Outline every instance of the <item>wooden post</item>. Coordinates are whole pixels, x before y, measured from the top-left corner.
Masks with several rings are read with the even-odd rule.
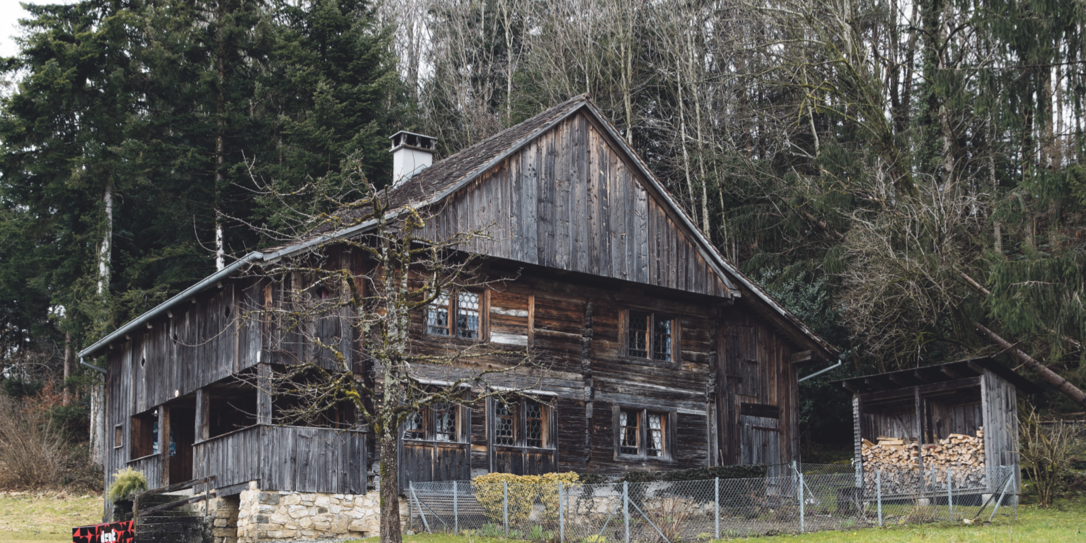
[[[169,478],[170,466],[170,440],[169,436],[170,432],[170,420],[169,407],[163,405],[158,407],[158,419],[159,433],[158,437],[159,445],[159,456],[161,463],[162,472],[159,486],[166,486],[170,484]]]
[[[197,442],[204,441],[210,438],[210,392],[203,388],[199,388],[196,392],[195,437]]]
[[[272,424],[271,372],[270,365],[260,363],[257,367],[258,380],[257,378],[257,424],[262,425],[268,425]]]
[[[923,405],[918,385],[914,390],[915,414],[916,418],[915,433],[918,443],[918,456],[917,458],[920,476],[920,491],[923,496],[924,486],[923,444]]]

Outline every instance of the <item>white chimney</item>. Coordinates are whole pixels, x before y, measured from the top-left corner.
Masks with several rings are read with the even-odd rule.
[[[395,187],[432,164],[433,155],[436,151],[436,139],[432,137],[405,131],[401,131],[391,136],[392,144],[391,152],[393,156],[393,186]]]

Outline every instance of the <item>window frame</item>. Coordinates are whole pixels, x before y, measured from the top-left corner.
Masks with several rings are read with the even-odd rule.
[[[114,425],[114,449],[120,449],[124,446],[125,440],[124,436],[125,432],[123,423]]]
[[[648,309],[633,308],[623,310],[620,314],[620,326],[619,341],[622,351],[622,356],[628,361],[641,364],[664,366],[673,366],[678,365],[681,359],[681,331],[680,320],[677,316]],[[631,352],[630,343],[631,326],[634,314],[642,314],[647,317],[646,330],[646,356],[640,356]],[[669,321],[671,346],[668,352],[670,360],[663,360],[655,358],[656,338],[655,330],[657,322]]]
[[[461,403],[449,403],[451,411],[455,412],[455,433],[456,439],[449,441],[436,439],[437,435],[437,422],[436,415],[439,411],[435,409],[433,405],[427,405],[422,408],[422,422],[424,437],[408,437],[409,421],[405,421],[400,433],[401,439],[408,442],[427,443],[463,444],[469,442],[470,431],[468,427],[470,420],[470,409]]]
[[[449,333],[435,333],[431,330],[431,326],[429,318],[431,310],[440,296],[425,306],[422,314],[424,335],[433,338],[440,338],[470,343],[474,343],[488,340],[489,334],[489,291],[478,292],[473,290],[467,289],[463,290],[450,290],[441,294],[448,299],[444,306],[439,305],[435,307],[444,307],[447,314],[447,326],[441,328]],[[477,296],[477,325],[476,338],[462,337],[460,333],[459,317],[461,298],[462,293]]]
[[[536,397],[519,397],[504,401],[498,397],[488,398],[487,413],[487,436],[488,446],[524,450],[547,451],[553,452],[557,451],[557,418],[553,398],[547,399]],[[497,406],[502,403],[513,406],[513,424],[514,444],[497,444]],[[528,401],[540,405],[541,411],[541,446],[529,445],[527,433],[527,411]]]
[[[649,406],[634,406],[613,404],[614,460],[629,460],[667,462],[671,463],[675,461],[675,457],[677,414],[676,410]],[[622,452],[624,434],[624,429],[629,426],[620,426],[622,412],[637,414],[637,453]],[[659,415],[661,423],[661,440],[662,450],[659,456],[649,455],[647,446],[650,438],[649,434],[648,419],[650,415]]]

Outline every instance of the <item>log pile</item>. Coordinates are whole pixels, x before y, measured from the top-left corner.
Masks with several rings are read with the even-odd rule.
[[[864,438],[862,445],[862,458],[865,475],[865,487],[870,486],[869,491],[874,492],[875,473],[882,470],[883,495],[897,495],[914,494],[922,489],[946,488],[947,469],[950,468],[954,489],[981,488],[985,485],[985,470],[983,428],[975,436],[952,434],[936,443],[921,445],[914,439],[879,436],[877,444]],[[919,472],[918,457],[923,454],[923,478]]]

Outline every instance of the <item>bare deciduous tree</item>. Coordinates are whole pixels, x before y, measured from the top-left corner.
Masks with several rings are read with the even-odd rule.
[[[397,440],[404,423],[429,405],[474,403],[493,395],[510,395],[536,383],[546,370],[533,362],[526,347],[495,351],[489,344],[449,340],[438,350],[418,349],[411,330],[421,311],[427,319],[456,319],[460,314],[427,314],[432,302],[468,289],[494,288],[513,277],[489,277],[479,269],[476,256],[457,250],[472,239],[487,236],[486,232],[463,232],[446,239],[427,238],[425,212],[411,207],[389,208],[387,192],[378,191],[355,169],[345,194],[333,195],[318,181],[291,195],[289,199],[310,202],[295,207],[284,205],[304,234],[293,233],[286,237],[309,242],[307,249],[261,271],[257,277],[266,282],[265,299],[244,314],[255,325],[264,326],[270,343],[265,348],[276,367],[267,364],[248,379],[282,404],[275,416],[279,422],[361,427],[373,433],[379,450],[381,541],[400,542],[399,494]],[[345,410],[358,414],[355,421],[330,415]]]

